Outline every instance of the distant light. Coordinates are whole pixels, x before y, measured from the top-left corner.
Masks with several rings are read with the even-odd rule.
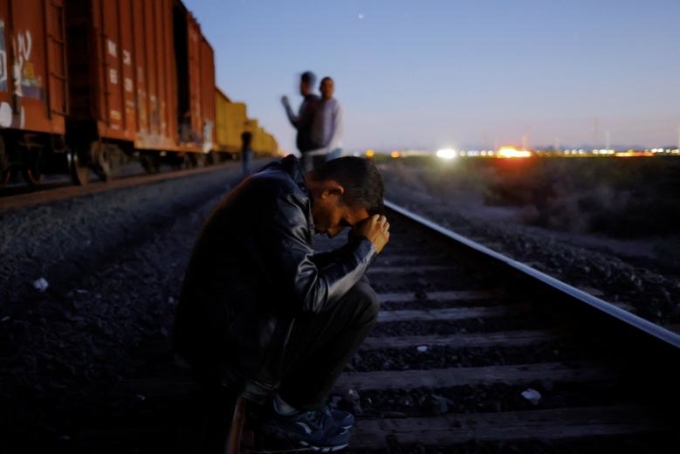
[[[524,158],[531,157],[531,152],[527,150],[518,150],[513,147],[502,147],[497,151],[497,156],[501,158]]]
[[[454,159],[456,156],[456,152],[454,149],[448,148],[446,149],[441,149],[436,152],[436,156],[443,159]]]
[[[369,150],[366,150],[365,154],[367,158],[371,158],[374,157],[375,153],[376,152],[372,149],[367,149]]]
[[[393,158],[397,158],[401,157],[401,153],[397,150],[395,150],[391,152],[391,157]]]
[[[622,157],[626,158],[633,157],[647,157],[654,156],[654,152],[644,151],[640,152],[632,150],[627,150],[629,151],[621,152],[616,152],[612,154],[617,157]]]

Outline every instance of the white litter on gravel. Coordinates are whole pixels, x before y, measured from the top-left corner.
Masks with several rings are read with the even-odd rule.
[[[46,279],[45,279],[41,277],[33,282],[33,286],[39,291],[44,292],[49,286],[49,284]]]

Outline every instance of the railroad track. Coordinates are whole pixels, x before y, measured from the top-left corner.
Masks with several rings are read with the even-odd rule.
[[[642,452],[665,452],[678,443],[678,376],[670,370],[680,361],[680,337],[616,307],[504,257],[390,204],[391,242],[367,273],[382,302],[378,325],[334,387],[335,395],[346,395],[350,389],[358,393],[360,414],[350,443],[349,452],[444,452],[620,452],[634,448]]]
[[[674,370],[680,359],[680,336],[446,231],[390,204],[391,242],[367,273],[383,304],[378,324],[334,387],[334,396],[359,395],[353,406],[358,418],[347,452],[566,453],[642,452],[653,453],[675,452],[680,441],[678,373]],[[181,425],[197,418],[187,416],[182,424],[171,418],[171,427],[160,427],[168,422],[168,408],[196,399],[196,387],[185,370],[166,368],[167,375],[125,382],[115,392],[141,396],[153,403],[149,419],[131,418],[117,427],[83,433],[72,441],[89,452],[108,452],[89,449],[105,440],[115,439],[116,452],[132,452],[129,442],[148,443],[148,434],[165,439],[176,452],[191,452],[191,432]],[[236,452],[275,452],[262,445],[247,424]],[[336,240],[320,240],[319,247],[332,246]]]
[[[77,197],[117,189],[130,187],[184,177],[201,173],[234,168],[241,164],[234,161],[222,164],[190,169],[167,171],[156,174],[140,174],[122,175],[105,182],[98,181],[82,186],[76,186],[69,182],[64,181],[52,182],[36,187],[0,188],[0,212]]]

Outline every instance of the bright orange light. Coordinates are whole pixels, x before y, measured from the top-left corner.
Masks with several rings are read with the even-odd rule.
[[[373,149],[370,149],[366,150],[365,154],[367,158],[371,158],[374,157],[375,153]]]
[[[654,154],[650,152],[637,152],[629,150],[630,151],[622,152],[618,152],[614,153],[614,156],[619,157],[649,157],[654,156]]]
[[[500,148],[496,154],[497,157],[502,158],[524,158],[531,157],[531,152],[526,150],[518,150],[514,147],[509,146],[505,146]]]
[[[398,158],[402,155],[401,154],[399,151],[395,150],[391,152],[391,157],[394,158]]]

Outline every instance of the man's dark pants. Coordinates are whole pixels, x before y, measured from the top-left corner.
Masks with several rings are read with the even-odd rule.
[[[328,396],[333,385],[356,350],[375,326],[380,305],[377,295],[364,277],[328,311],[316,314],[309,314],[297,318],[289,340],[288,352],[283,362],[287,367],[278,392],[282,399],[297,409],[306,410],[320,408]],[[207,419],[202,438],[202,444],[210,446],[200,451],[205,453],[220,452],[224,449],[235,402],[243,387],[242,382],[228,388],[220,384],[219,374],[215,370],[199,371],[198,377],[204,390]]]
[[[297,319],[289,342],[288,355],[283,361],[288,367],[278,391],[281,398],[295,408],[306,410],[318,408],[322,406],[334,383],[356,350],[376,324],[379,307],[378,297],[365,279],[358,283],[328,311],[317,314],[307,314]]]

